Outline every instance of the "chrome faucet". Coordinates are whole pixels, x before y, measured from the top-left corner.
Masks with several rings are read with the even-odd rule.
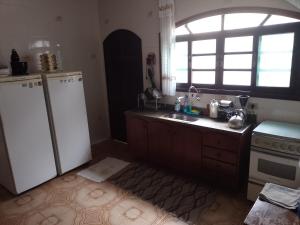
[[[188,90],[188,95],[185,95],[185,101],[184,105],[183,112],[187,114],[193,114],[195,113],[193,109],[192,111],[192,106],[195,100],[200,101],[199,92],[195,86],[190,86]],[[190,92],[193,90],[197,91],[196,92],[196,94],[194,95],[195,94]],[[198,113],[199,115],[199,112]]]
[[[199,101],[200,101],[199,92],[197,88],[195,86],[191,85],[188,90],[188,97],[189,103],[192,107],[192,103],[194,103],[189,99],[193,99]],[[194,97],[194,94],[191,95],[191,91],[194,90],[196,91],[196,95]]]

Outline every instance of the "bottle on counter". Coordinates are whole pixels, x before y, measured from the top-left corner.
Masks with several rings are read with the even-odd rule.
[[[19,62],[20,60],[20,58],[16,50],[14,49],[12,49],[11,55],[10,59],[11,57],[11,63],[15,62]]]
[[[184,103],[183,110],[185,113],[189,112],[189,97],[190,96],[186,95],[184,97]]]
[[[21,63],[20,58],[16,50],[14,49],[12,49],[11,56],[10,55],[11,63],[10,61],[11,67],[12,75],[23,75],[27,74],[27,62],[22,62]]]
[[[174,109],[176,112],[180,112],[180,107],[181,109],[180,104],[180,99],[178,98],[176,98]]]

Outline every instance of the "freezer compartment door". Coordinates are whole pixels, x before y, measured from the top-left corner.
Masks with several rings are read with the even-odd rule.
[[[56,153],[58,165],[58,172],[62,174],[75,168],[91,160],[91,154],[90,141],[84,93],[83,84],[81,75],[76,75],[78,76],[52,77],[47,79],[48,93],[48,99],[50,102],[51,114],[53,134],[56,148]]]
[[[57,175],[53,150],[45,101],[42,83],[40,79],[34,80],[0,83],[0,112],[7,149],[7,153],[15,185],[15,190],[10,191],[18,194],[34,187],[56,176]]]

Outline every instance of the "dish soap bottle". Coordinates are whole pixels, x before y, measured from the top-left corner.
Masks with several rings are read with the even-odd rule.
[[[176,98],[174,109],[176,112],[180,112],[180,99],[178,98]]]
[[[184,113],[188,113],[189,111],[189,99],[188,95],[185,95],[184,98],[184,108],[183,109]]]

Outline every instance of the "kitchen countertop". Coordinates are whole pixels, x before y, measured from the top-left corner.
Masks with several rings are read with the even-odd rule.
[[[267,202],[262,201],[259,199],[257,199],[251,210],[246,218],[244,222],[245,225],[298,225],[300,224],[300,220],[296,213],[290,210],[279,207],[274,205]]]
[[[228,123],[226,122],[219,121],[209,118],[205,116],[199,116],[197,121],[192,122],[190,121],[185,121],[177,119],[169,118],[163,116],[170,113],[174,113],[175,112],[165,111],[155,111],[145,110],[143,111],[131,110],[126,112],[126,114],[132,114],[144,117],[159,119],[167,121],[172,121],[178,123],[190,125],[196,127],[201,127],[215,129],[217,130],[229,132],[237,134],[242,134],[247,130],[248,130],[251,125],[249,124],[246,125],[240,129],[233,129],[228,127]]]
[[[30,75],[14,76],[11,75],[7,76],[0,76],[0,83],[9,82],[24,81],[34,79],[41,79],[41,75],[39,74],[33,74],[35,75]]]

